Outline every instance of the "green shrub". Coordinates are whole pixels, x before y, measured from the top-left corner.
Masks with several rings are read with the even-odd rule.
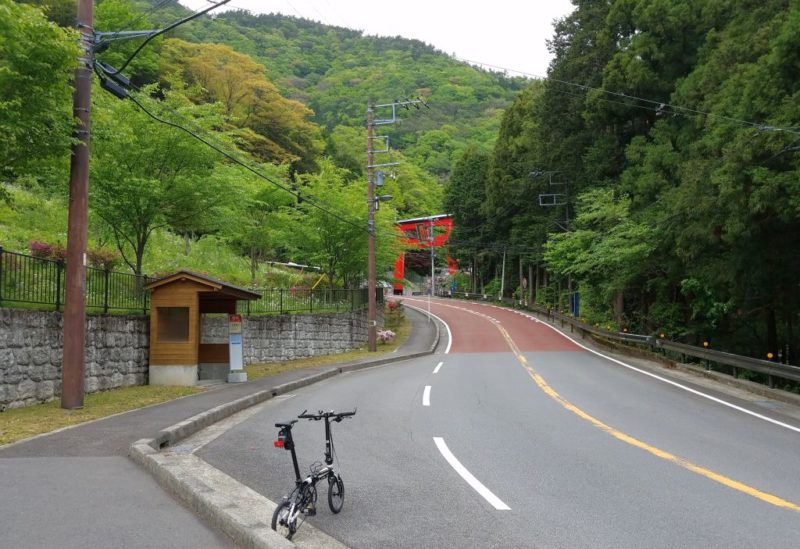
[[[388,301],[384,310],[384,329],[396,331],[402,323],[405,317],[403,304],[401,300]]]

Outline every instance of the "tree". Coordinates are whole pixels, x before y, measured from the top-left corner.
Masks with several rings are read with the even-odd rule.
[[[76,2],[72,0],[17,0],[21,4],[28,4],[40,8],[49,20],[64,28],[73,28],[76,20]]]
[[[233,195],[229,220],[224,230],[225,238],[240,252],[250,259],[250,282],[255,282],[261,263],[268,259],[289,259],[296,250],[292,243],[291,233],[294,229],[294,221],[289,212],[295,204],[295,197],[239,166],[231,165],[218,165],[212,177],[218,178]],[[264,164],[257,167],[259,172],[287,187],[289,186],[286,167]]]
[[[198,103],[218,102],[222,105],[226,122],[239,129],[235,134],[240,147],[265,162],[290,163],[299,171],[313,170],[316,157],[324,147],[319,128],[309,121],[314,112],[300,102],[282,97],[276,87],[266,78],[264,67],[245,54],[239,53],[227,46],[218,44],[192,44],[176,39],[166,41],[163,52],[162,71],[165,81],[176,87],[186,83],[185,91],[192,100]]]
[[[391,148],[391,152],[387,155],[376,155],[376,159],[380,157],[380,162],[398,162],[398,166],[376,170],[376,178],[379,171],[384,173],[383,181],[385,185],[379,193],[393,195],[391,206],[403,218],[441,213],[442,186],[438,184],[434,177],[402,152]],[[329,134],[328,148],[331,158],[337,165],[349,171],[343,175],[350,181],[359,181],[365,186],[367,176],[365,167],[366,161],[366,153],[367,133],[365,128],[352,128],[345,126],[338,126]],[[376,150],[383,146],[383,141],[375,139]]]
[[[366,219],[367,215],[366,192],[362,185],[346,182],[343,172],[328,161],[322,160],[320,173],[302,175],[300,193],[338,215],[334,215],[310,205],[307,201],[301,202],[293,213],[293,217],[297,223],[297,229],[294,233],[294,243],[303,262],[319,265],[327,276],[330,284],[353,288],[359,287],[366,277],[367,259],[367,242]],[[378,273],[387,271],[403,248],[394,225],[396,214],[390,206],[384,203],[376,214],[376,263]]]
[[[656,234],[653,228],[630,217],[630,198],[626,196],[615,197],[613,190],[606,188],[588,190],[578,198],[577,205],[578,214],[573,223],[574,230],[553,234],[545,245],[544,259],[553,271],[563,276],[572,276],[584,291],[582,296],[585,310],[593,320],[603,320],[608,317],[616,297],[636,284],[641,284],[648,274],[646,266],[651,266]],[[623,324],[622,309],[618,307],[613,312],[618,324]]]
[[[142,263],[147,244],[154,231],[178,223],[187,224],[191,221],[214,218],[228,195],[224,181],[209,177],[219,154],[177,129],[169,127],[150,118],[131,102],[118,100],[107,95],[95,94],[96,106],[93,129],[91,202],[95,213],[111,234],[124,260],[136,274],[142,274]],[[197,116],[199,108],[181,103],[180,98],[168,96],[166,100],[181,116]]]
[[[0,0],[0,135],[0,176],[11,180],[26,171],[26,167],[41,161],[68,156],[72,129],[71,101],[72,89],[70,84],[78,53],[75,33],[47,21],[38,9],[6,0]]]
[[[472,278],[471,283],[471,291],[478,292],[477,271],[477,261],[478,251],[486,245],[484,233],[486,219],[481,212],[481,205],[486,201],[486,187],[491,159],[490,154],[475,147],[468,147],[459,158],[454,167],[449,181],[445,188],[443,203],[445,213],[452,214],[454,226],[450,239],[450,248],[454,250],[454,256],[461,262],[468,260],[471,265]]]

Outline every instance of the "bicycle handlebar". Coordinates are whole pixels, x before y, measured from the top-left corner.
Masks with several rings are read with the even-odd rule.
[[[355,415],[357,411],[357,407],[353,411],[349,412],[333,412],[335,411],[324,412],[321,410],[316,414],[307,414],[307,409],[297,416],[299,418],[313,420],[320,420],[326,418],[332,418],[333,420],[338,422],[347,417],[351,417]]]

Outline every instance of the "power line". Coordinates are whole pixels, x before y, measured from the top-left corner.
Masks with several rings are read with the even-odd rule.
[[[202,10],[180,20],[150,35],[125,62],[118,70],[105,64],[95,63],[94,68],[101,80],[101,85],[106,89],[119,98],[129,98],[146,114],[157,121],[180,130],[188,134],[233,162],[273,185],[296,197],[299,202],[303,201],[323,212],[339,220],[360,230],[369,231],[360,225],[331,210],[330,210],[303,196],[298,192],[277,182],[256,170],[223,149],[189,129],[179,124],[161,118],[152,113],[134,97],[126,91],[124,87],[131,87],[140,92],[142,91],[121,74],[123,70],[131,61],[147,44],[150,40],[200,16],[231,1],[229,0],[221,0]],[[111,77],[115,82],[108,81],[106,76]]]
[[[198,12],[196,12],[165,27],[148,35],[148,36],[144,41],[115,72],[108,74],[111,76],[119,75],[147,44],[156,37],[161,35],[183,24],[191,21],[223,5],[227,4],[231,0],[222,0]]]
[[[127,96],[134,103],[146,114],[155,120],[164,124],[180,130],[188,134],[225,157],[226,158],[276,187],[294,196],[300,201],[306,202],[313,207],[341,221],[358,229],[366,232],[366,228],[361,225],[350,220],[335,212],[320,205],[304,196],[299,192],[278,182],[256,170],[223,149],[189,129],[179,124],[163,119],[151,112],[132,95]]]
[[[133,18],[124,24],[120,25],[116,30],[108,31],[114,33],[111,38],[113,41],[123,29],[132,27],[146,17],[165,7],[168,3],[175,2],[179,0],[161,0],[137,16]]]
[[[152,113],[131,95],[124,91],[124,96],[115,94],[113,90],[108,90],[121,98],[129,98],[146,114],[157,121],[183,131],[238,165],[274,186],[292,195],[300,202],[306,203],[315,208],[361,231],[368,232],[368,229],[357,222],[347,218],[343,215],[318,204],[315,198],[280,183],[256,170],[225,150],[221,146],[211,142],[210,138],[204,137],[193,131],[177,123],[162,118]],[[182,118],[188,123],[191,123],[187,118],[168,106],[171,113]],[[99,66],[96,71],[103,80],[104,76],[100,71],[105,71],[105,67]],[[144,93],[141,89],[132,84],[127,84],[139,93]],[[399,236],[393,232],[392,236]]]
[[[454,59],[465,63],[513,73],[530,78],[546,82],[555,82],[587,91],[593,91],[642,102],[654,105],[651,109],[661,112],[670,112],[683,116],[703,116],[727,121],[738,125],[755,128],[761,131],[768,131],[785,132],[800,136],[800,131],[794,128],[789,128],[754,122],[673,104],[663,101],[648,99],[625,93],[608,90],[601,88],[536,74],[482,62],[455,57]]]

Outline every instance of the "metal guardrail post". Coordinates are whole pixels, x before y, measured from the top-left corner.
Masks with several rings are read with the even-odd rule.
[[[64,259],[59,259],[56,263],[56,285],[55,306],[55,310],[58,311],[60,310],[61,302],[61,282],[62,274],[64,270]]]
[[[144,287],[148,282],[148,277],[145,275],[137,275],[137,279],[136,286],[142,293],[143,310],[143,314],[146,315],[149,308],[148,303],[149,297],[149,293]]]
[[[109,305],[108,300],[109,302],[109,286],[110,270],[107,266],[104,270],[104,291],[103,310],[104,314],[108,314]]]

